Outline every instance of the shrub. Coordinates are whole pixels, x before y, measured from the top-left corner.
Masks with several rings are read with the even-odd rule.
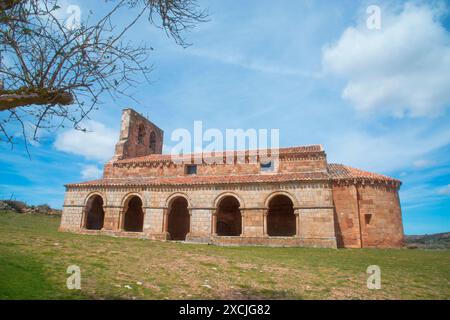
[[[38,213],[46,214],[50,214],[52,210],[50,206],[46,204],[41,204],[43,205],[39,205],[35,207],[35,211]]]
[[[27,204],[21,201],[9,200],[3,200],[3,203],[5,203],[13,210],[20,213],[23,213],[27,207]]]

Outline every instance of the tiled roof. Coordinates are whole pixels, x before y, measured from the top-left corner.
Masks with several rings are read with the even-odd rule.
[[[198,175],[167,177],[138,177],[116,178],[108,178],[78,183],[68,184],[65,187],[103,187],[126,186],[172,186],[195,185],[213,185],[259,183],[275,183],[286,182],[309,181],[333,181],[340,182],[344,181],[352,183],[357,182],[380,182],[400,186],[401,182],[399,180],[386,176],[361,170],[351,167],[338,164],[328,164],[328,172],[309,172],[260,174],[232,175]]]
[[[299,155],[304,154],[323,153],[323,147],[320,145],[312,145],[308,146],[302,146],[285,148],[273,149],[266,149],[268,155],[278,154],[282,156],[285,155]],[[172,161],[172,154],[152,154],[144,156],[124,159],[115,161],[115,163],[120,164],[130,163],[145,162],[149,162]],[[232,156],[240,156],[252,154],[256,154],[262,150],[230,151],[219,152],[216,154],[204,155],[203,158],[207,157],[209,158],[213,157]],[[202,157],[202,154],[196,153],[198,154],[185,154],[180,158],[189,160],[198,157]]]
[[[214,176],[216,175],[206,176],[196,176],[164,177],[150,177],[144,178],[140,177],[120,178],[110,178],[66,185],[67,187],[100,186],[168,186],[191,185],[201,185],[255,183],[272,183],[283,182],[306,181],[325,181],[329,179],[328,174],[323,172],[313,172],[311,173],[270,174],[238,175]]]
[[[398,184],[402,184],[399,180],[383,175],[365,171],[348,166],[340,164],[328,164],[328,169],[331,179],[336,181],[341,180],[364,180],[381,181],[392,182]]]

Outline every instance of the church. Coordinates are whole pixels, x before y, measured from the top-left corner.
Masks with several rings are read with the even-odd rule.
[[[192,161],[196,154],[182,154],[183,161],[174,161],[171,155],[162,153],[164,131],[132,109],[125,109],[122,114],[120,135],[113,158],[105,164],[102,178],[98,180],[67,184],[60,230],[86,234],[101,234],[166,241],[181,241],[222,245],[296,246],[302,247],[349,248],[396,248],[402,246],[404,237],[399,195],[400,181],[386,176],[361,170],[340,164],[328,163],[326,153],[321,145],[301,146],[268,150],[273,161],[267,161],[251,151],[226,151],[222,156],[233,161],[220,162],[207,160],[214,155],[204,155],[200,163]]]

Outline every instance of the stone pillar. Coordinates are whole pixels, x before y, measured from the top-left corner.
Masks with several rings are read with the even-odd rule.
[[[190,235],[192,231],[192,208],[188,208],[189,220],[189,227],[188,232],[186,236],[186,237]]]
[[[217,212],[215,209],[212,214],[211,225],[211,232],[212,236],[217,236]]]
[[[241,217],[241,232],[240,237],[245,236],[245,222],[246,214],[246,210],[242,209],[240,209]]]
[[[268,226],[267,221],[268,213],[268,209],[264,209],[263,212],[263,236],[267,237],[268,236],[268,232],[267,228]]]
[[[296,217],[296,237],[300,237],[300,209],[295,209],[294,213]]]
[[[168,231],[168,219],[169,211],[168,209],[164,209],[163,214],[162,233],[167,233]]]
[[[86,222],[87,216],[86,218],[87,213],[86,211],[86,207],[84,206],[81,210],[80,227],[80,229],[85,229]]]
[[[104,211],[105,214],[104,219],[104,224],[102,230],[115,231],[121,230],[120,229],[120,225],[121,212],[121,208],[104,206]]]

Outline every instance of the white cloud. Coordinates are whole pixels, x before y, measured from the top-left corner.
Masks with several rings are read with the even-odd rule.
[[[321,73],[308,72],[294,67],[280,64],[276,62],[252,58],[246,56],[238,52],[234,51],[227,52],[223,51],[220,52],[209,48],[207,49],[191,49],[185,53],[194,56],[208,59],[220,62],[221,63],[228,64],[244,68],[250,70],[262,73],[287,76],[295,76],[317,78],[321,77]]]
[[[450,184],[448,185],[443,187],[438,190],[438,194],[445,195],[446,195],[450,196]]]
[[[82,178],[92,180],[101,178],[103,173],[101,169],[94,165],[87,165],[82,169],[81,174]]]
[[[436,164],[436,162],[431,160],[420,159],[413,162],[413,166],[420,169],[425,168],[427,168]]]
[[[337,43],[324,49],[322,60],[325,71],[341,77],[348,82],[341,95],[353,104],[358,110],[372,112],[377,110],[399,116],[409,115],[416,116],[436,115],[450,105],[450,34],[443,26],[439,20],[444,10],[436,8],[406,4],[400,14],[393,14],[386,9],[382,10],[382,25],[381,30],[369,30],[366,26],[365,21],[358,26],[347,28]]]
[[[351,130],[345,133],[330,137],[327,141],[326,146],[328,157],[330,162],[339,162],[364,169],[379,172],[388,173],[403,169],[415,164],[423,165],[425,164],[422,160],[427,154],[448,144],[450,140],[450,130],[441,130],[437,132],[428,132],[422,127],[417,126],[406,131],[401,128],[380,134],[375,135],[364,131]],[[426,165],[432,166],[432,162],[427,162]]]
[[[92,120],[85,123],[84,124],[87,130],[86,132],[73,129],[63,132],[58,135],[54,144],[57,150],[58,150],[82,156],[90,160],[106,161],[110,159],[114,152],[115,143],[116,143],[119,135],[117,131],[106,127],[106,126],[101,123]]]

